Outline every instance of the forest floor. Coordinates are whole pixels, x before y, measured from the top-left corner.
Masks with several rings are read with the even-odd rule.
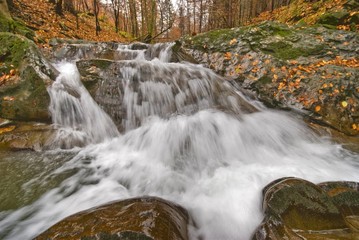
[[[348,20],[353,17],[358,18],[358,4],[356,0],[320,0],[316,1],[300,0],[293,0],[290,5],[281,7],[273,10],[274,11],[267,11],[262,13],[258,16],[250,20],[248,24],[257,24],[266,20],[277,21],[291,25],[295,24],[310,25],[316,24],[322,18],[324,14],[331,13],[338,13],[342,12],[344,8],[348,11],[348,16],[341,22],[337,25],[337,29],[346,30],[353,30]],[[357,26],[353,28],[357,28]]]
[[[41,45],[46,46],[50,39],[55,38],[80,39],[94,41],[106,41],[127,42],[131,39],[124,34],[116,33],[112,19],[106,19],[108,18],[100,15],[100,24],[101,30],[98,36],[96,35],[95,26],[95,17],[90,13],[79,13],[77,19],[74,14],[64,11],[62,15],[56,14],[54,4],[48,2],[48,0],[14,0],[14,9],[11,9],[12,16],[21,19],[25,24],[36,32],[36,42]]]

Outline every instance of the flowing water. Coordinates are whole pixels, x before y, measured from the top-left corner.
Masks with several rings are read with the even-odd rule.
[[[188,210],[197,226],[189,226],[191,239],[250,239],[251,235],[263,218],[261,211],[261,191],[265,185],[278,178],[289,176],[300,177],[316,183],[333,180],[359,181],[359,158],[357,154],[346,151],[342,147],[316,135],[308,129],[300,119],[289,114],[266,109],[257,104],[248,102],[225,81],[203,67],[185,63],[169,63],[170,50],[157,45],[147,50],[133,50],[124,46],[117,50],[124,55],[114,64],[112,70],[118,78],[104,74],[105,79],[101,84],[96,97],[101,107],[96,104],[79,81],[80,77],[75,64],[61,61],[57,66],[61,74],[49,91],[51,98],[50,110],[59,133],[53,147],[69,148],[77,146],[71,150],[54,150],[37,154],[44,156],[64,156],[62,160],[52,157],[37,158],[35,166],[50,166],[21,182],[19,187],[33,193],[40,186],[45,186],[47,190],[43,190],[31,201],[23,201],[23,206],[13,209],[0,209],[0,239],[30,239],[66,216],[110,201],[143,195],[158,196],[179,203]],[[114,122],[106,115],[105,110],[110,114]],[[51,179],[58,179],[54,182],[47,184]],[[122,130],[120,134],[115,126]],[[25,161],[18,159],[10,161]]]

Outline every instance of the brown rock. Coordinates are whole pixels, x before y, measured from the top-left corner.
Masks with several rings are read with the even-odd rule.
[[[141,239],[148,240],[152,239],[161,240],[183,240],[188,239],[187,232],[188,215],[187,211],[178,205],[156,197],[141,197],[139,198],[127,199],[111,203],[85,211],[78,213],[66,218],[53,226],[35,238],[36,240],[47,239]]]

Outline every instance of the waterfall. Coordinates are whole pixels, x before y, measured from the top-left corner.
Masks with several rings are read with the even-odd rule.
[[[171,51],[167,44],[136,47],[120,45],[116,47],[115,59],[107,72],[102,73],[103,79],[95,96],[98,106],[82,85],[75,63],[59,64],[60,76],[49,90],[51,98],[51,111],[54,123],[59,129],[61,142],[65,144],[70,139],[80,141],[82,147],[74,157],[55,170],[47,172],[44,177],[33,180],[41,182],[71,173],[31,204],[10,212],[0,212],[0,236],[7,240],[30,239],[56,222],[76,212],[114,200],[146,195],[162,197],[180,204],[188,210],[197,226],[189,226],[191,239],[217,240],[222,239],[250,239],[251,235],[263,218],[261,211],[261,190],[270,182],[278,178],[290,176],[303,178],[316,183],[326,181],[342,180],[355,181],[359,179],[358,155],[313,133],[301,120],[292,114],[255,107],[231,88],[230,84],[209,70],[193,64],[171,62]],[[118,133],[115,123],[123,133]]]
[[[110,118],[94,101],[90,95],[81,83],[79,74],[76,67],[73,63],[66,63],[57,64],[60,73],[55,82],[48,89],[51,101],[50,104],[50,110],[53,122],[59,129],[53,145],[66,148],[78,145],[81,146],[91,143],[97,143],[118,136],[119,133],[116,127]]]

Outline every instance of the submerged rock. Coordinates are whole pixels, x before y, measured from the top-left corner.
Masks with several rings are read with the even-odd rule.
[[[189,222],[189,217],[187,211],[178,205],[162,199],[154,197],[141,197],[114,202],[78,213],[66,218],[53,226],[35,238],[36,240],[47,239],[103,239],[129,239],[158,240],[184,240],[188,239],[187,226]]]
[[[310,182],[296,178],[283,178],[275,181],[266,186],[263,190],[263,209],[265,214],[265,218],[254,234],[253,239],[259,240],[262,239],[325,239],[355,239],[359,237],[358,227],[359,213],[359,183],[351,182],[329,182],[316,185]]]

